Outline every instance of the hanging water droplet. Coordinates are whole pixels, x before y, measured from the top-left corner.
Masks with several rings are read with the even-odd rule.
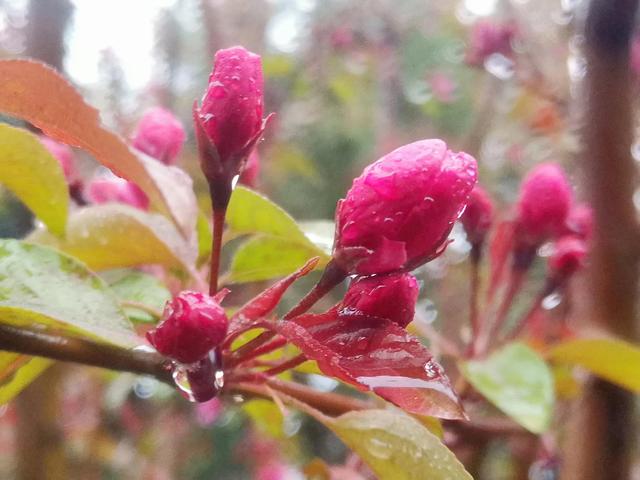
[[[157,353],[155,349],[152,346],[144,344],[135,347],[132,349],[134,352],[151,353]]]
[[[225,379],[224,378],[224,371],[220,370],[215,371],[214,381],[215,387],[219,390],[223,388]]]
[[[514,75],[514,61],[501,54],[497,53],[489,56],[484,63],[484,67],[489,73],[502,80],[508,80]]]
[[[633,200],[634,205],[636,208],[636,209],[640,210],[640,189],[637,189],[634,193],[632,198]]]
[[[555,247],[554,247],[553,243],[549,242],[547,242],[540,246],[540,247],[537,252],[540,257],[544,257],[545,258],[551,256],[554,252]]]
[[[429,360],[424,366],[424,370],[427,377],[427,378],[432,379],[440,375],[440,367],[433,360]]]
[[[543,299],[542,304],[542,308],[546,310],[550,310],[556,307],[561,303],[562,299],[562,295],[558,292],[554,292]]]
[[[191,402],[196,402],[187,377],[187,372],[186,367],[181,365],[175,364],[174,368],[172,372],[172,377],[176,386],[184,398]]]
[[[294,413],[290,413],[284,417],[283,422],[283,432],[287,437],[291,437],[297,434],[302,426],[302,422],[298,415]]]

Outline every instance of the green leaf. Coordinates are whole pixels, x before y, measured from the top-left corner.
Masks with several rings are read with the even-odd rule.
[[[47,368],[52,362],[47,359],[6,352],[0,352],[0,404],[4,404],[10,401]]]
[[[559,344],[550,351],[549,356],[553,361],[581,366],[596,375],[631,391],[640,393],[640,346],[616,339],[580,339],[570,340]]]
[[[286,238],[293,241],[308,242],[303,232],[292,217],[280,207],[262,195],[243,186],[238,186],[233,192],[226,216],[226,222],[231,232],[235,235],[252,234],[259,233]]]
[[[134,347],[138,341],[131,324],[104,282],[76,260],[49,248],[14,240],[0,240],[0,323],[18,326],[44,326],[74,334],[85,335],[104,342]]]
[[[317,220],[313,221],[299,222],[300,227],[311,242],[323,251],[329,256],[331,256],[334,240],[335,225],[333,221],[325,220]]]
[[[196,228],[198,243],[198,260],[202,261],[208,257],[211,253],[212,243],[212,229],[204,214],[200,210],[197,217]]]
[[[474,360],[461,363],[461,370],[463,374],[472,385],[494,405],[530,431],[539,434],[548,428],[554,403],[554,390],[552,374],[547,364],[535,351],[521,343],[512,343],[497,351],[484,360]]]
[[[228,236],[255,235],[239,246],[233,258],[231,268],[226,277],[233,282],[245,282],[265,280],[280,276],[284,276],[296,270],[300,265],[316,255],[321,258],[318,267],[324,266],[328,261],[330,255],[326,231],[327,225],[323,222],[307,222],[308,233],[303,230],[288,213],[265,197],[244,187],[237,187],[233,194],[227,214]]]
[[[445,447],[437,437],[415,419],[399,411],[389,410],[365,410],[350,412],[334,419],[313,415],[330,429],[370,467],[380,480],[414,480],[418,479],[441,480],[473,480],[452,452]]]
[[[43,231],[35,232],[28,240],[52,246],[81,260],[90,268],[95,271],[150,264],[158,264],[170,267],[177,267],[189,272],[193,271],[197,250],[195,242],[187,243],[170,220],[161,215],[149,213],[124,205],[114,204],[105,204],[78,209],[69,218],[65,239],[57,239]]]
[[[259,281],[287,275],[294,271],[311,258],[316,256],[320,257],[319,267],[327,264],[329,256],[308,242],[301,243],[277,237],[258,235],[249,239],[239,246],[234,255],[228,277],[229,281],[237,283]]]
[[[124,271],[107,272],[103,277],[110,285],[110,287],[119,300],[138,303],[162,312],[166,302],[172,297],[169,291],[158,278],[141,272],[124,270]],[[133,307],[126,306],[124,309],[128,317],[134,322],[156,322],[157,319],[146,311]]]
[[[0,124],[0,182],[10,190],[56,235],[63,235],[67,218],[69,203],[68,187],[60,164],[41,143],[36,136],[24,130],[12,127],[5,124]]]

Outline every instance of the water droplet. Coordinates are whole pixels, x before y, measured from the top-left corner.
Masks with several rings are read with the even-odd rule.
[[[431,379],[435,378],[441,374],[441,369],[439,365],[433,360],[429,360],[425,365],[424,368],[427,378]]]
[[[492,54],[484,61],[484,67],[489,73],[502,80],[506,80],[512,77],[514,73],[514,62],[510,59],[501,54]]]
[[[197,402],[192,392],[187,376],[187,372],[186,367],[176,364],[174,368],[172,373],[172,377],[176,386],[184,398],[191,402]]]
[[[429,324],[433,323],[436,319],[438,315],[438,311],[433,301],[429,299],[419,302],[418,307],[421,314],[420,317],[420,321],[425,324]]]
[[[220,390],[224,387],[225,378],[224,377],[224,371],[220,370],[216,370],[214,378],[214,383],[217,389]]]
[[[637,189],[634,193],[632,198],[633,200],[634,205],[636,208],[636,209],[640,210],[640,189]]]
[[[550,310],[556,307],[561,303],[562,299],[562,295],[558,292],[554,292],[543,299],[542,304],[542,308],[546,310]]]
[[[158,382],[154,379],[150,377],[140,377],[133,386],[133,390],[136,396],[142,399],[146,399],[150,398],[154,395],[157,390],[158,386]]]
[[[374,456],[380,459],[385,460],[390,458],[392,453],[390,448],[388,444],[382,440],[374,437],[375,438],[369,438],[366,443],[367,450]]]

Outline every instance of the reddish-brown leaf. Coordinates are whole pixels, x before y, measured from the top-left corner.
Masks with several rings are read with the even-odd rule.
[[[102,126],[98,111],[86,103],[78,91],[57,72],[43,63],[22,59],[0,60],[0,111],[25,120],[38,127],[48,136],[58,141],[81,148],[92,154],[97,160],[120,176],[136,183],[147,195],[154,206],[162,212],[170,214],[186,234],[190,235],[188,228],[194,221],[195,217],[189,218],[172,208],[171,201],[157,184],[148,170],[151,162],[146,163],[140,160],[120,137]]]
[[[254,322],[271,313],[277,306],[285,292],[291,285],[295,281],[311,272],[319,261],[319,257],[314,257],[308,261],[299,269],[276,283],[262,292],[252,299],[237,311],[233,316],[230,322],[229,333],[231,337],[237,332],[246,328]]]
[[[328,375],[338,378],[363,390],[370,390],[406,411],[417,414],[453,419],[465,418],[465,414],[441,366],[434,360],[432,355],[419,341],[393,322],[385,320],[347,312],[340,312],[335,308],[323,314],[306,314],[289,321],[282,321],[277,324],[277,331],[299,348],[308,358],[316,361],[321,371]]]

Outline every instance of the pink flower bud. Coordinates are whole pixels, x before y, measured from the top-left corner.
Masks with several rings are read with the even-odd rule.
[[[477,184],[470,194],[466,208],[461,217],[461,222],[465,230],[469,242],[473,245],[480,245],[484,240],[491,226],[493,219],[493,212],[494,208],[491,199],[484,189]]]
[[[253,150],[249,156],[245,166],[240,176],[239,181],[241,184],[252,188],[256,188],[258,184],[258,178],[260,170],[260,158],[257,150]]]
[[[185,139],[185,132],[182,124],[170,111],[157,107],[149,110],[145,113],[137,126],[132,138],[132,143],[135,148],[167,165],[171,165],[175,164]]]
[[[200,108],[194,106],[194,120],[200,155],[201,168],[211,187],[214,209],[226,206],[230,197],[232,180],[240,171],[264,129],[263,114],[263,76],[260,56],[250,52],[242,47],[233,47],[216,53],[214,69],[209,78],[209,84]]]
[[[525,245],[538,246],[549,238],[557,236],[563,231],[568,213],[572,203],[572,190],[561,167],[553,163],[546,163],[537,166],[527,175],[522,184],[517,205],[517,227],[518,243]]]
[[[116,203],[126,204],[141,210],[148,210],[149,206],[149,200],[145,193],[134,183],[121,178],[99,178],[92,180],[86,189],[85,194],[88,202],[93,204]]]
[[[490,56],[494,54],[501,54],[508,57],[512,56],[512,42],[516,32],[516,26],[510,23],[496,23],[487,20],[476,22],[471,28],[467,50],[465,58],[466,63],[473,66],[482,66],[485,60]]]
[[[80,178],[75,166],[74,155],[72,149],[66,145],[55,141],[45,136],[40,136],[39,139],[52,156],[58,160],[63,170],[66,180],[69,185],[73,185],[80,181]]]
[[[147,339],[159,353],[184,364],[192,364],[204,358],[209,352],[223,341],[227,331],[228,320],[224,310],[213,298],[203,293],[188,291],[183,291],[166,304],[163,314],[163,320],[154,329],[147,332]]]
[[[336,239],[334,247],[334,260],[344,271],[366,275],[384,273],[404,269],[412,269],[440,254],[453,225],[463,209],[477,178],[477,167],[475,159],[464,152],[456,153],[450,151],[442,140],[433,139],[415,142],[399,148],[366,167],[361,176],[355,179],[345,198],[338,202],[336,214]]]
[[[591,207],[586,204],[574,204],[570,210],[566,220],[565,231],[562,233],[574,235],[586,241],[590,239],[593,232],[593,211]]]
[[[586,243],[584,240],[575,236],[562,236],[555,242],[553,252],[548,261],[549,271],[554,278],[563,279],[567,278],[584,266],[585,261],[588,251]]]
[[[419,286],[415,277],[407,272],[394,274],[366,277],[360,277],[352,281],[340,306],[342,314],[363,314],[369,316],[390,320],[405,328],[413,319],[415,311],[415,307],[419,292]]]

